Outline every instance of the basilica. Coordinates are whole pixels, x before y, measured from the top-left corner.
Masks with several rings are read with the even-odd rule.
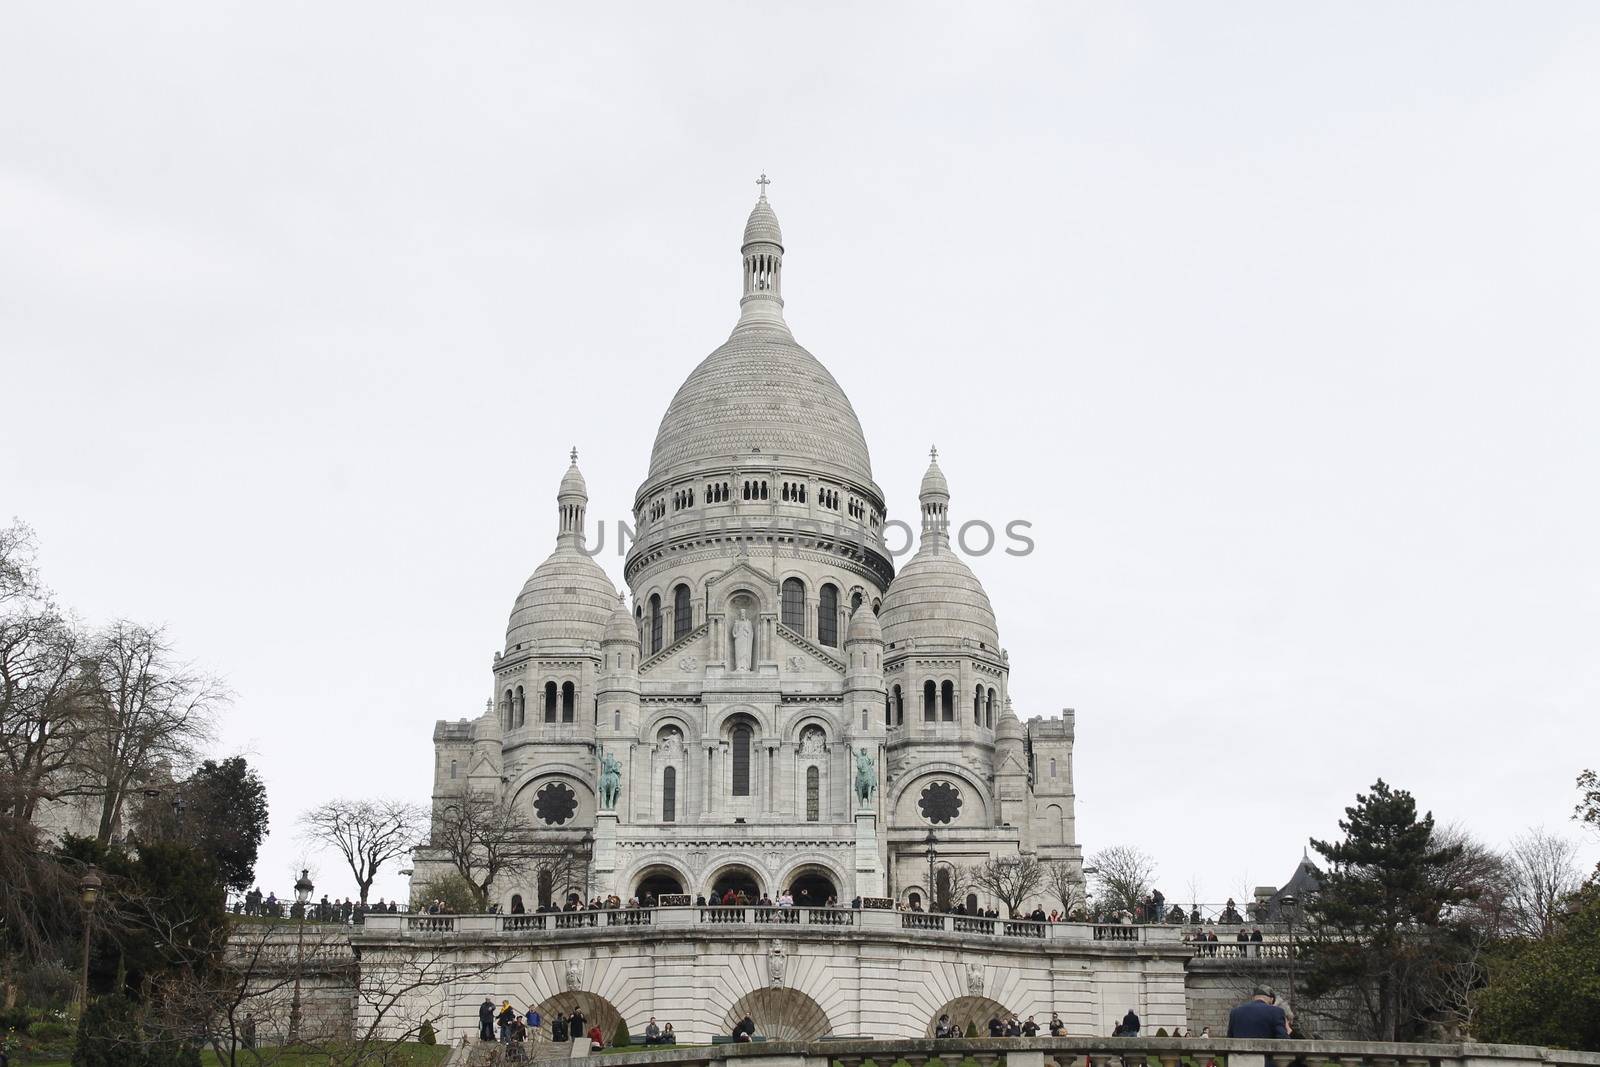
[[[916,553],[897,570],[885,545],[886,499],[873,477],[866,437],[848,398],[825,367],[794,339],[783,315],[784,242],[764,185],[743,232],[739,315],[729,337],[691,371],[665,411],[634,504],[635,539],[625,560],[626,597],[585,550],[586,487],[575,452],[557,488],[555,548],[524,583],[511,609],[504,647],[493,655],[491,698],[482,717],[435,724],[434,817],[465,793],[483,793],[512,806],[568,865],[534,865],[496,881],[492,893],[502,911],[530,910],[572,894],[666,899],[744,891],[751,899],[788,893],[804,904],[863,899],[1005,910],[965,873],[988,858],[1027,855],[1082,876],[1074,822],[1073,713],[1020,720],[1008,695],[1009,660],[984,586],[950,544],[950,488],[934,454],[918,492],[921,530]],[[416,854],[413,895],[450,867],[439,849]],[[1042,885],[1035,898],[1047,910],[1058,903]]]

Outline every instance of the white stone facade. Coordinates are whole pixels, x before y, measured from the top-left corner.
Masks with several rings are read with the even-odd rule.
[[[676,891],[698,896],[737,884],[755,896],[802,891],[812,904],[861,896],[929,899],[928,832],[935,833],[936,884],[949,868],[1020,853],[1082,866],[1074,825],[1073,714],[1020,724],[1008,696],[1009,662],[982,585],[948,543],[950,490],[935,458],[920,489],[920,548],[898,573],[884,545],[885,501],[873,478],[864,434],[848,399],[825,368],[795,341],[782,316],[783,234],[763,192],[744,231],[741,313],[730,338],[691,372],[662,419],[633,517],[637,534],[624,566],[632,608],[584,549],[586,486],[574,459],[559,486],[557,548],[526,582],[511,612],[505,648],[494,655],[492,697],[482,718],[436,724],[435,804],[465,790],[491,791],[526,806],[543,834],[593,856],[587,870],[564,885],[541,884],[533,874],[492,887],[502,908],[527,907],[570,891],[627,898]],[[607,811],[597,788],[602,753],[620,763],[620,792]],[[443,866],[425,849],[417,857],[414,893]],[[855,786],[863,752],[873,781],[863,804]],[[1004,907],[977,893],[979,907]]]

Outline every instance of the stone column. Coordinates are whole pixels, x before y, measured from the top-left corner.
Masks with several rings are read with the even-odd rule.
[[[616,885],[616,842],[619,820],[616,811],[601,811],[596,814],[596,822],[593,853],[594,879],[590,896],[605,896],[615,893],[620,896],[625,896]]]
[[[857,810],[855,816],[855,896],[885,896],[883,874],[880,866],[875,813],[871,810]]]

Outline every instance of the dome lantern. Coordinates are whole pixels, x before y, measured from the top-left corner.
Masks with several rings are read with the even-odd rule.
[[[948,544],[948,507],[950,496],[948,484],[937,462],[937,446],[930,448],[930,465],[922,481],[919,493],[919,500],[922,518],[922,541],[923,545]]]
[[[746,224],[741,250],[743,261],[743,290],[740,303],[741,313],[736,330],[750,326],[763,326],[788,331],[782,315],[781,281],[783,249],[781,229],[776,215],[766,197],[766,185],[771,183],[763,173],[757,181],[760,194]]]
[[[582,546],[584,535],[584,517],[588,498],[585,481],[577,465],[577,450],[574,445],[570,453],[570,465],[563,477],[558,488],[558,542]]]

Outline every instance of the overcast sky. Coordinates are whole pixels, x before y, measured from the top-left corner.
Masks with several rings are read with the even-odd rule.
[[[0,29],[0,511],[37,527],[46,579],[88,621],[126,616],[155,623],[238,694],[221,725],[221,752],[245,752],[268,780],[273,828],[258,869],[263,887],[287,891],[297,862],[296,813],[335,795],[429,795],[433,722],[480,714],[513,597],[555,540],[555,486],[576,443],[591,493],[590,520],[626,516],[667,401],[736,320],[739,236],[763,169],[785,232],[787,320],[852,397],[893,517],[912,520],[929,444],[938,443],[956,520],[1031,521],[1036,552],[972,560],[995,603],[1020,717],[1078,709],[1078,831],[1086,851],[1126,842],[1154,853],[1168,897],[1214,899],[1289,877],[1308,837],[1333,835],[1343,806],[1380,775],[1496,844],[1537,823],[1570,834],[1574,774],[1600,762],[1600,426],[1600,7],[1592,4],[640,4],[5,4]],[[351,892],[351,878],[330,855],[311,858],[320,891]]]

